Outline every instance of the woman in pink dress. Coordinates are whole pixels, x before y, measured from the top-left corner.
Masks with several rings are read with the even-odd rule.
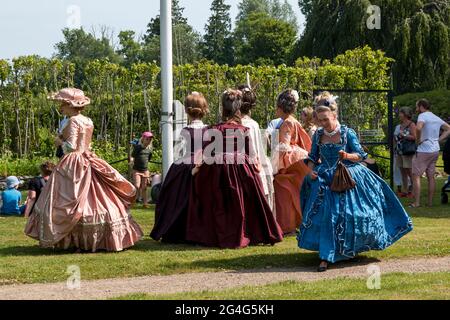
[[[286,90],[278,96],[277,107],[277,117],[283,118],[283,123],[280,128],[279,137],[279,143],[276,147],[272,158],[273,162],[274,182],[276,209],[276,218],[285,235],[294,234],[301,223],[300,190],[302,182],[309,171],[303,160],[306,159],[311,148],[311,138],[294,116],[299,99],[297,91],[293,90]]]
[[[34,207],[25,229],[27,235],[39,241],[41,247],[70,249],[74,248],[81,250],[94,252],[98,250],[121,251],[132,246],[141,239],[143,235],[142,230],[130,215],[130,207],[136,196],[136,191],[135,187],[104,161],[91,152],[90,148],[94,127],[91,119],[80,114],[91,101],[80,89],[66,88],[51,96],[52,100],[61,102],[61,111],[70,118],[63,129],[62,138],[56,138],[56,144],[61,145],[64,151],[64,155],[51,175]]]

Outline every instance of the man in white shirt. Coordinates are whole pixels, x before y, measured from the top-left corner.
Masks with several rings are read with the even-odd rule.
[[[428,206],[432,206],[433,197],[435,190],[435,179],[434,177],[436,165],[439,156],[440,146],[440,142],[443,142],[450,134],[450,125],[435,115],[430,111],[431,105],[426,99],[421,99],[416,104],[416,110],[419,114],[416,129],[416,140],[418,147],[417,152],[413,159],[412,171],[413,177],[413,190],[415,201],[409,207],[420,207],[420,198],[421,188],[420,179],[425,171],[427,175],[428,185]],[[443,132],[440,136],[441,128]]]

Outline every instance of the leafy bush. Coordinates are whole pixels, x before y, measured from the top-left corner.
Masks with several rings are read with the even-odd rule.
[[[4,176],[4,177],[12,175],[19,176],[35,176],[39,175],[39,168],[42,163],[49,160],[57,163],[58,159],[45,157],[35,157],[28,159],[15,158],[8,156],[2,156],[0,159],[0,176]]]

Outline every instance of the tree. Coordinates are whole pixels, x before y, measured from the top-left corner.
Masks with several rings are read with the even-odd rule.
[[[149,43],[154,37],[159,37],[160,35],[160,15],[155,16],[157,17],[151,19],[147,26],[147,30],[143,37],[143,39],[145,43]]]
[[[187,26],[187,19],[183,15],[185,8],[181,7],[178,0],[172,0],[172,24],[176,26],[182,24]],[[154,18],[152,18],[147,26],[147,30],[144,36],[144,42],[146,43],[150,42],[151,38],[158,36],[160,36],[160,15],[158,15]]]
[[[243,1],[239,3],[238,8],[239,12],[236,19],[236,24],[238,24],[243,21],[247,19],[250,14],[255,13],[265,13],[269,15],[270,15],[270,0],[241,0]]]
[[[202,56],[201,53],[201,37],[191,26],[184,24],[173,25],[173,63],[177,65],[187,63],[191,63],[200,60]],[[160,63],[160,35],[148,39],[142,43],[142,61],[149,62],[155,62]]]
[[[234,57],[233,56],[233,52],[231,34],[231,25],[230,10],[231,6],[226,4],[224,0],[213,0],[211,7],[212,14],[205,27],[206,32],[203,38],[203,51],[204,57],[219,64],[233,64]]]
[[[299,6],[303,15],[308,16],[311,14],[313,6],[313,0],[298,0]]]
[[[294,12],[292,7],[288,1],[284,0],[283,3],[279,0],[243,0],[239,3],[238,8],[239,12],[236,19],[236,24],[239,24],[243,21],[247,20],[250,14],[255,13],[266,13],[271,17],[292,24],[297,31],[298,28],[297,19]]]
[[[77,29],[70,29],[66,28],[62,30],[65,39],[55,45],[56,53],[56,57],[74,63],[76,68],[75,75],[75,85],[81,87],[85,78],[85,77],[82,71],[89,61],[96,59],[107,59],[112,62],[117,63],[121,60],[115,52],[110,43],[110,40],[103,34],[100,39],[95,37],[92,34],[85,32],[83,28]]]
[[[187,24],[187,20],[183,15],[185,8],[181,7],[179,3],[179,0],[172,0],[172,11],[173,23],[176,25],[183,24]]]
[[[123,61],[123,65],[129,69],[133,64],[140,62],[142,53],[141,54],[142,49],[140,44],[135,40],[135,31],[122,31],[118,34],[120,47],[117,53],[120,54]]]
[[[297,18],[292,7],[288,1],[286,0],[282,3],[278,0],[271,0],[270,5],[270,15],[274,18],[279,20],[284,21],[294,26],[295,30],[298,31],[298,23]]]
[[[274,63],[279,64],[292,62],[290,58],[291,52],[293,48],[291,42],[295,40],[298,28],[296,18],[293,10],[290,4],[285,0],[283,4],[278,0],[242,0],[238,7],[239,11],[236,21],[236,27],[233,36],[235,45],[236,59],[238,63],[247,63],[251,62],[255,63],[255,58],[260,60],[258,63]],[[278,32],[282,32],[278,35],[272,30],[268,29],[268,26],[274,26]],[[268,40],[268,47],[264,49],[264,45],[260,42]],[[260,31],[265,29],[266,36]],[[288,37],[283,39],[280,37]],[[258,49],[254,46],[258,45]]]
[[[368,8],[372,2],[368,0],[357,1],[343,0],[300,0],[299,4],[302,10],[306,15],[306,29],[295,50],[295,57],[302,56],[331,58],[350,49],[367,45],[375,49],[381,49],[396,60],[393,70],[395,89],[400,93],[409,91],[426,90],[449,87],[450,83],[450,2],[445,0],[380,0],[378,4],[381,9],[381,29],[368,30],[366,23],[369,17]]]
[[[241,27],[245,32],[245,36],[237,49],[238,51],[238,63],[245,64],[253,63],[260,64],[272,64],[279,65],[287,62],[288,59],[296,40],[296,32],[293,26],[286,22],[275,19],[264,13],[251,13],[248,17],[245,23],[245,29]]]
[[[200,46],[201,36],[187,23],[187,19],[183,15],[184,8],[179,6],[179,0],[172,0],[172,11],[173,33],[173,60],[175,64],[191,63],[200,59],[201,57],[201,51]],[[142,48],[143,46],[142,56],[142,60],[146,62],[160,62],[160,16],[158,15],[150,21],[147,27],[147,32],[143,37]]]

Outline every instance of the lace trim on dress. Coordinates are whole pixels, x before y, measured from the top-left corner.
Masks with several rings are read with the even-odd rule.
[[[207,126],[200,120],[193,120],[190,125],[187,126],[187,128],[198,129],[202,129]]]
[[[296,145],[292,146],[288,144],[284,143],[280,143],[276,146],[275,151],[276,152],[292,152],[300,154],[300,160],[303,160],[308,158],[308,152],[304,149]]]

